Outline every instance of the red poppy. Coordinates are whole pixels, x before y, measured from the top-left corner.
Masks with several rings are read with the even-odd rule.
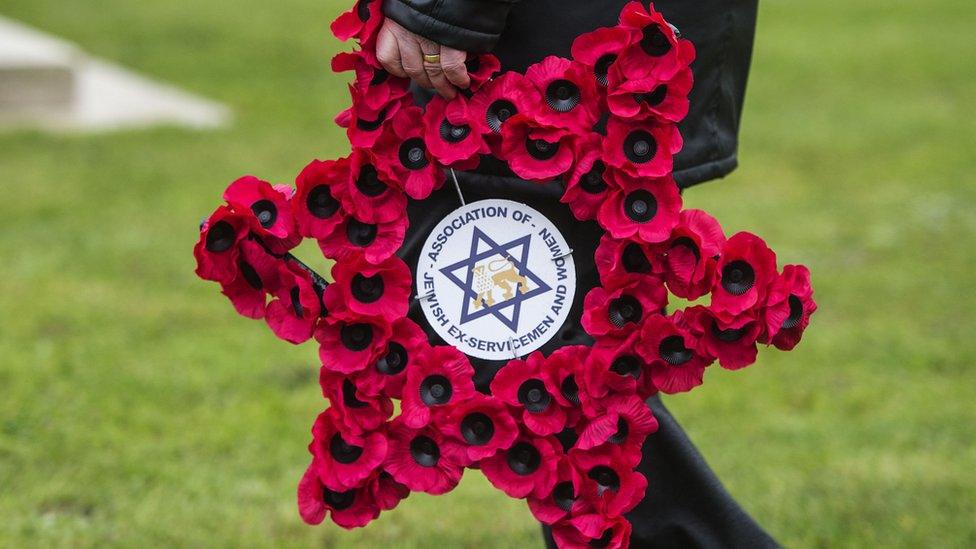
[[[297,494],[299,514],[306,523],[312,525],[320,524],[328,513],[335,523],[341,527],[348,529],[363,527],[379,516],[380,510],[370,489],[372,484],[368,482],[360,487],[344,490],[333,490],[326,487],[317,474],[318,465],[314,459],[305,472],[298,485]]]
[[[514,442],[519,433],[518,425],[512,415],[502,402],[493,398],[477,393],[469,399],[457,402],[447,416],[440,418],[437,424],[444,434],[456,440],[461,445],[462,465],[469,465],[492,455],[498,450],[509,448]]]
[[[304,237],[320,239],[326,238],[334,233],[346,217],[339,201],[333,191],[333,186],[338,182],[348,179],[349,167],[348,157],[333,161],[324,161],[314,160],[303,169],[296,179],[296,191],[291,200],[291,208],[294,214],[299,234]]]
[[[575,447],[585,451],[607,443],[620,446],[625,460],[630,467],[636,466],[641,458],[641,449],[647,436],[657,430],[659,424],[642,398],[634,394],[616,394],[606,399],[603,415],[589,419],[581,430]]]
[[[543,126],[554,126],[578,132],[592,131],[600,115],[600,101],[596,85],[596,79],[589,68],[581,63],[554,56],[547,56],[543,60],[528,67],[524,76],[536,87],[545,102],[531,116]]]
[[[484,85],[482,89],[471,98],[469,105],[472,122],[479,132],[485,136],[496,155],[500,154],[501,132],[504,123],[513,116],[521,113],[530,115],[540,109],[541,95],[522,73],[506,72]]]
[[[610,444],[587,450],[572,449],[568,454],[570,461],[583,477],[583,497],[594,505],[597,511],[606,516],[620,516],[634,508],[643,498],[647,485],[647,480],[643,475],[633,470],[640,457],[639,449],[634,455],[628,455],[622,446]]]
[[[372,497],[381,510],[385,511],[394,509],[401,501],[409,496],[410,490],[405,486],[398,482],[387,471],[382,471],[371,478],[368,484]]]
[[[385,348],[391,332],[390,323],[371,317],[360,317],[341,310],[329,311],[329,315],[323,318],[314,334],[320,345],[319,353],[323,367],[331,371],[347,374],[363,370],[381,355]]]
[[[327,309],[333,309],[343,303],[354,313],[367,316],[377,316],[391,322],[406,315],[412,283],[410,269],[399,257],[393,256],[378,264],[371,264],[361,255],[351,255],[345,260],[335,263],[332,268],[333,283],[326,288],[324,298]]]
[[[435,346],[419,357],[408,371],[401,404],[403,421],[410,427],[417,428],[430,424],[432,411],[436,409],[443,410],[449,406],[473,397],[476,391],[472,380],[474,371],[466,356],[454,347],[446,346]]]
[[[762,239],[752,233],[740,232],[729,238],[722,249],[721,256],[716,266],[717,277],[712,290],[711,310],[727,321],[763,305],[770,286],[777,278],[775,254]]]
[[[238,272],[232,282],[221,284],[223,294],[228,297],[239,314],[248,318],[257,319],[264,318],[267,304],[267,294],[276,292],[279,287],[279,271],[282,261],[269,254],[256,242],[252,240],[242,240],[239,245]]]
[[[704,354],[716,357],[723,368],[730,370],[736,370],[753,364],[757,356],[757,340],[762,330],[762,323],[748,316],[740,316],[727,323],[715,316],[710,309],[700,306],[685,309],[684,316],[688,324],[699,338],[699,344]]]
[[[647,243],[657,243],[665,241],[669,238],[674,227],[678,224],[682,201],[675,182],[669,177],[654,179],[642,179],[615,169],[609,173],[615,184],[607,199],[598,210],[597,218],[601,226],[615,238],[629,238],[636,237]]]
[[[584,403],[584,411],[590,419],[605,415],[608,405],[607,398],[615,394],[637,394],[644,399],[655,392],[649,371],[647,362],[637,348],[640,335],[640,330],[634,330],[623,339],[613,338],[600,338],[588,356],[582,380],[583,391],[592,398]]]
[[[603,27],[579,36],[574,40],[571,52],[574,60],[580,62],[591,69],[598,85],[604,88],[608,86],[608,77],[610,69],[621,53],[625,48],[636,40],[636,34],[634,30],[620,27]]]
[[[358,148],[370,148],[375,144],[385,128],[394,117],[400,109],[410,106],[412,102],[411,96],[408,95],[398,99],[393,99],[380,108],[374,108],[367,103],[368,99],[358,88],[350,85],[349,89],[353,104],[347,109],[338,114],[335,119],[337,125],[346,129],[347,136],[352,146]]]
[[[720,225],[713,217],[701,210],[690,209],[680,212],[678,225],[673,230],[667,245],[665,280],[672,294],[690,300],[696,300],[710,291],[715,280],[717,260],[726,240],[725,236]]]
[[[480,161],[480,155],[490,153],[489,149],[480,132],[474,130],[473,121],[467,100],[461,94],[449,102],[437,95],[428,104],[424,115],[426,144],[431,155],[444,165],[461,170],[475,169]]]
[[[301,242],[301,237],[297,232],[294,218],[289,201],[292,191],[288,186],[274,186],[253,176],[245,176],[231,183],[225,191],[223,197],[234,210],[240,212],[248,212],[252,215],[247,216],[253,233],[259,236],[273,253],[283,254]]]
[[[614,115],[626,119],[642,120],[651,118],[663,124],[680,122],[687,115],[689,108],[688,95],[692,88],[693,78],[691,69],[686,67],[671,78],[663,81],[656,78],[629,79],[615,66],[610,73],[610,85],[607,92],[607,102],[609,111]]]
[[[554,436],[538,437],[523,432],[510,448],[498,451],[494,455],[481,460],[481,470],[491,484],[513,498],[523,498],[530,495],[537,498],[544,498],[551,493],[559,477],[557,472],[560,459],[564,453],[558,440]]]
[[[347,375],[335,373],[323,367],[320,371],[319,383],[324,396],[329,400],[332,409],[337,409],[336,420],[340,422],[343,430],[351,432],[368,432],[378,429],[389,419],[393,412],[393,404],[391,399],[384,396],[368,395],[360,391],[355,378]]]
[[[560,392],[560,387],[553,384],[545,370],[545,359],[541,352],[535,351],[525,360],[511,360],[497,372],[491,384],[491,395],[519,411],[520,423],[536,435],[543,436],[559,433],[565,427],[567,416],[566,411],[553,396]]]
[[[562,346],[547,357],[544,366],[547,386],[553,387],[554,391],[552,395],[556,402],[566,410],[567,414],[566,427],[575,427],[582,415],[582,407],[585,401],[589,399],[589,395],[580,389],[585,362],[591,351],[590,347],[583,345]]]
[[[377,167],[387,180],[405,192],[412,198],[419,200],[426,199],[432,191],[440,187],[445,179],[444,172],[427,149],[424,139],[424,126],[423,111],[418,107],[413,106],[400,110],[377,142],[373,156]]]
[[[664,275],[664,256],[661,245],[654,245],[631,239],[616,239],[608,234],[604,234],[595,253],[595,261],[600,277],[601,282],[606,286],[618,286],[626,284],[626,280],[633,280],[637,277],[646,276],[661,280]]]
[[[437,495],[447,493],[458,484],[465,471],[458,458],[462,451],[457,443],[444,436],[432,426],[428,426],[415,429],[408,426],[401,417],[393,421],[389,429],[389,451],[384,467],[395,480],[411,490]]]
[[[358,218],[369,223],[381,223],[393,221],[404,215],[407,203],[406,196],[381,174],[374,162],[370,153],[361,149],[354,149],[349,158],[349,171],[346,177],[337,181],[332,188],[335,197],[339,199],[345,211],[356,212]]]
[[[586,295],[581,323],[588,334],[595,337],[604,336],[622,337],[636,329],[650,315],[658,312],[667,305],[667,292],[663,283],[647,285],[648,276],[622,286],[614,288],[595,287]]]
[[[320,248],[325,256],[340,261],[345,260],[351,256],[361,254],[371,263],[381,263],[390,257],[399,249],[403,242],[408,223],[405,213],[393,221],[382,223],[370,223],[360,219],[357,214],[351,214],[342,221],[335,231],[325,238],[318,241]]]
[[[551,525],[573,514],[580,514],[585,508],[585,501],[582,497],[584,479],[580,473],[572,466],[568,458],[564,456],[558,462],[556,483],[548,495],[538,498],[531,495],[527,496],[527,504],[534,517],[542,523]]]
[[[219,206],[201,226],[199,239],[194,248],[194,255],[197,261],[196,274],[203,279],[230,284],[237,277],[240,252],[240,244],[247,236],[249,232],[248,218],[226,206]]]
[[[809,271],[806,266],[787,265],[770,290],[765,315],[765,339],[781,350],[791,350],[799,343],[812,315],[818,307],[814,300]]]
[[[363,45],[363,50],[375,52],[375,47],[366,47],[371,45],[384,19],[382,11],[382,0],[357,0],[354,6],[339,16],[331,25],[331,31],[338,39],[344,41],[355,38]]]
[[[480,92],[481,88],[492,80],[492,78],[500,72],[501,66],[499,59],[493,54],[487,53],[485,54],[473,55],[466,60],[465,64],[470,80],[470,87],[464,91],[472,93]]]
[[[601,204],[606,200],[609,193],[610,185],[615,184],[615,180],[605,173],[609,169],[602,159],[601,141],[602,137],[598,134],[591,132],[580,138],[577,147],[576,161],[566,180],[566,186],[561,201],[569,206],[575,217],[582,221],[594,219]]]
[[[603,142],[603,158],[607,164],[620,168],[636,176],[656,178],[670,176],[673,168],[673,156],[682,149],[683,141],[676,124],[660,124],[653,120],[633,121],[611,116],[608,121],[606,138]]]
[[[620,17],[620,27],[638,32],[637,41],[623,51],[616,65],[628,79],[637,79],[651,77],[663,80],[669,79],[680,70],[690,65],[695,58],[695,49],[692,43],[677,36],[673,27],[666,22],[662,14],[652,9],[648,11],[640,2],[633,1],[625,6]]]
[[[313,439],[309,446],[309,451],[313,455],[317,473],[323,484],[331,490],[342,491],[357,488],[365,480],[377,471],[386,458],[388,445],[386,433],[382,430],[358,433],[340,428],[341,423],[338,418],[339,410],[330,408],[319,415],[312,428]]]
[[[502,141],[500,158],[508,162],[510,169],[521,178],[537,182],[543,183],[570,170],[574,160],[575,134],[569,130],[553,126],[546,126],[523,114],[510,117],[502,127]]]
[[[700,349],[697,339],[691,329],[682,322],[681,312],[679,311],[668,317],[658,314],[652,315],[643,326],[640,343],[636,349],[649,364],[652,381],[658,390],[669,394],[688,391],[702,383],[704,370],[714,360]]]
[[[393,398],[401,399],[402,389],[406,381],[407,371],[417,362],[418,358],[430,348],[426,333],[416,324],[408,318],[400,318],[393,323],[385,349],[379,352],[369,368],[355,374],[359,390],[369,395],[383,395]]]
[[[626,549],[629,545],[632,528],[631,523],[624,517],[606,517],[598,513],[590,513],[559,522],[553,525],[552,531],[555,542],[560,547],[598,547],[608,549]]]
[[[409,85],[411,80],[404,78],[399,78],[391,75],[376,63],[373,55],[363,51],[341,52],[332,58],[332,70],[337,73],[349,71],[355,71],[355,79],[353,84],[360,93],[364,106],[373,112],[378,112],[391,103],[402,100],[410,94]]]
[[[276,336],[295,345],[310,339],[322,311],[320,296],[315,286],[311,273],[291,261],[285,261],[279,266],[276,296],[267,306],[265,320]]]

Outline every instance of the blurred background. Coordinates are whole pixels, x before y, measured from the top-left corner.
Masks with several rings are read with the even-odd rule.
[[[540,547],[538,527],[522,502],[511,501],[471,470],[455,493],[437,498],[416,494],[364,530],[304,526],[294,505],[295,486],[307,462],[308,429],[321,407],[314,343],[292,348],[272,337],[263,324],[239,318],[214,285],[196,279],[192,254],[199,219],[213,210],[226,183],[245,172],[288,183],[308,160],[345,155],[348,141],[330,119],[348,103],[344,77],[329,73],[328,60],[341,46],[328,36],[328,24],[347,4],[337,0],[132,2],[128,0],[0,0],[0,15],[59,36],[96,56],[228,106],[235,119],[220,130],[198,131],[174,126],[93,133],[0,129],[0,545],[250,545],[354,547]],[[976,321],[976,184],[976,104],[976,4],[965,0],[763,0],[737,173],[685,193],[686,205],[710,210],[730,233],[747,229],[765,237],[784,263],[809,263],[820,309],[796,353],[765,350],[754,367],[735,373],[711,367],[700,390],[665,400],[730,490],[757,520],[786,546],[976,546]]]

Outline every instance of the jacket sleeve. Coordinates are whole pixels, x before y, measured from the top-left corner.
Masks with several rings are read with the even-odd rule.
[[[471,53],[486,53],[494,47],[505,27],[509,11],[518,0],[384,0],[383,8],[384,14],[412,32],[440,44]]]

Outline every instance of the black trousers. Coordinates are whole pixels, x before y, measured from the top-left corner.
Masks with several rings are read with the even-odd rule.
[[[637,469],[649,479],[646,497],[627,516],[633,526],[631,548],[771,548],[780,546],[737,503],[725,489],[680,426],[656,395],[648,403],[659,423],[659,430],[648,437],[643,448],[643,458]],[[556,548],[548,527],[543,526],[546,547]]]

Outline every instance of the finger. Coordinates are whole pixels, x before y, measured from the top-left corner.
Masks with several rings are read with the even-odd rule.
[[[411,79],[419,85],[426,88],[434,87],[425,70],[421,51],[419,43],[413,42],[400,42],[399,46],[401,58],[401,63],[404,70]]]
[[[447,79],[454,85],[462,89],[467,89],[470,85],[470,78],[465,64],[467,57],[467,53],[450,47],[442,47],[440,53],[441,68]]]
[[[398,43],[394,34],[384,27],[380,32],[377,38],[376,51],[377,59],[383,68],[392,75],[403,78],[409,77],[402,67],[400,51]]]
[[[456,95],[456,90],[446,77],[440,63],[433,63],[425,61],[424,66],[428,76],[437,92],[443,97],[448,100],[453,99]]]

